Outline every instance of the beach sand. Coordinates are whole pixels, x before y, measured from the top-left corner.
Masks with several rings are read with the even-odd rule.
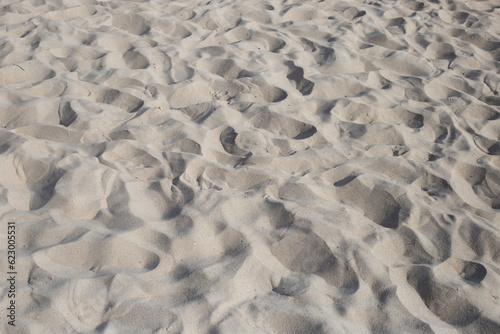
[[[0,0],[0,212],[1,332],[18,334],[101,333],[317,334],[322,333],[500,333],[500,4],[498,0],[370,1],[205,0],[201,1]],[[9,268],[8,221],[15,227],[15,265]],[[6,309],[15,301],[15,327]],[[15,275],[15,297],[9,294],[11,275]]]

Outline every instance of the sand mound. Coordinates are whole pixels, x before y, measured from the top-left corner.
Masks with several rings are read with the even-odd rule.
[[[2,218],[2,273],[7,272],[7,222],[16,222],[16,327],[3,320],[1,333],[500,333],[500,8],[496,0],[470,1],[335,1],[245,0],[188,1],[0,0],[0,214]],[[10,288],[4,274],[0,287]],[[1,299],[4,310],[10,298]]]

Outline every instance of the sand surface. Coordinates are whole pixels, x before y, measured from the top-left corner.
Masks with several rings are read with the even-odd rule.
[[[18,334],[101,333],[317,334],[322,333],[500,333],[500,4],[498,0],[368,1],[207,0],[199,1],[0,0],[0,210],[1,332]],[[16,327],[7,324],[7,224],[16,222]]]

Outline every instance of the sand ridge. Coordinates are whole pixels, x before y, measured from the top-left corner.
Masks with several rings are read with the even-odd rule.
[[[352,1],[224,0],[152,1],[0,0],[0,217],[18,224],[18,317],[15,329],[2,322],[5,333],[500,333],[500,96],[500,8],[495,0],[473,1]],[[6,269],[6,256],[1,255],[0,266]]]

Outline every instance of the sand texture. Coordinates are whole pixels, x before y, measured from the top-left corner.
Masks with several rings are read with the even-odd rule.
[[[431,333],[500,334],[500,5],[498,0],[363,1],[263,0],[111,1],[83,0],[0,0],[0,211],[1,333],[16,334],[115,333],[300,334]],[[17,223],[16,327],[7,324],[7,221]]]

